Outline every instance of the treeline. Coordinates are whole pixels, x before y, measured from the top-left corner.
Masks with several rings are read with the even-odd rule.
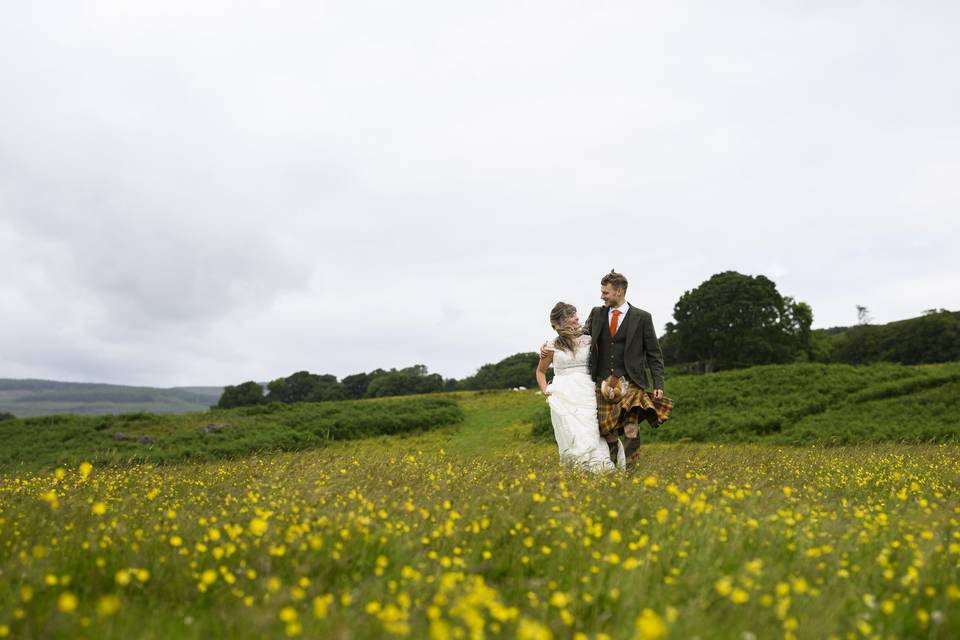
[[[671,375],[684,372],[703,373],[772,364],[811,363],[865,364],[875,362],[910,364],[940,363],[960,360],[960,312],[931,310],[921,317],[879,326],[870,325],[824,330],[812,330],[813,311],[809,304],[781,294],[773,281],[763,275],[749,276],[731,270],[716,274],[679,298],[660,344]],[[277,402],[286,403],[369,398],[448,391],[537,387],[534,372],[539,358],[535,352],[517,353],[496,363],[483,365],[474,375],[462,380],[445,379],[438,374],[430,374],[424,365],[349,375],[339,381],[334,375],[323,375],[302,371],[264,386],[253,381],[226,387],[218,405],[222,408]]]
[[[698,287],[684,293],[674,307],[674,322],[668,322],[661,343],[665,361],[674,371],[705,372],[738,369],[759,365],[803,362],[849,364],[888,362],[904,364],[932,364],[960,360],[960,313],[944,309],[928,310],[922,317],[881,325],[862,324],[851,328],[842,327],[825,330],[812,330],[813,310],[809,305],[779,293],[774,282],[764,276],[747,276],[730,270],[713,276]],[[860,317],[866,317],[866,308],[857,306]]]
[[[273,403],[319,402],[326,401],[377,398],[393,396],[422,394],[446,391],[491,389],[536,386],[534,373],[539,357],[533,352],[512,355],[497,363],[482,366],[475,375],[459,380],[451,378],[445,379],[437,373],[430,374],[425,365],[416,365],[402,369],[378,370],[350,375],[338,380],[335,375],[313,373],[302,371],[272,381],[265,386],[253,381],[226,387],[218,403],[219,409]]]
[[[837,328],[814,332],[813,361],[829,363],[862,364],[877,362],[891,362],[905,364],[931,364],[960,360],[960,313],[941,309],[927,311],[923,316],[882,325],[861,325],[848,328]]]

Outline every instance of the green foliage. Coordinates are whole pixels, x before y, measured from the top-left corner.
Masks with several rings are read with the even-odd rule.
[[[531,432],[534,438],[556,442],[555,433],[552,424],[550,409],[548,405],[544,405],[537,413],[533,420],[532,428]]]
[[[294,403],[299,402],[314,402],[345,399],[346,395],[335,376],[312,374],[307,371],[299,371],[286,378],[279,378],[269,383],[267,401],[272,402]]]
[[[364,397],[371,381],[377,376],[387,373],[382,369],[377,369],[369,373],[360,373],[347,376],[342,379],[341,384],[348,399],[360,399]]]
[[[519,387],[533,388],[537,387],[535,372],[540,357],[534,352],[525,352],[512,355],[494,364],[483,365],[474,375],[465,379],[460,382],[460,388],[469,390],[490,389],[503,389]]]
[[[642,422],[641,437],[644,441],[763,442],[782,444],[855,444],[867,442],[939,442],[960,440],[960,363],[919,366],[906,366],[885,363],[865,366],[810,364],[770,365],[707,375],[685,375],[667,378],[667,393],[676,403],[670,420],[656,431]],[[548,409],[544,408],[533,422],[532,434],[538,438],[551,439],[553,433]]]
[[[665,339],[668,353],[683,362],[699,361],[706,371],[744,367],[761,364],[793,362],[810,351],[810,331],[813,315],[809,305],[780,295],[772,281],[762,275],[751,277],[730,270],[713,276],[698,287],[684,293],[674,307],[674,322],[668,323]]]
[[[960,434],[960,394],[955,393],[960,376],[960,363],[911,367],[885,363],[868,366],[805,364],[755,367],[705,376],[683,376],[667,380],[668,394],[676,403],[671,420],[658,430],[646,428],[641,432],[645,440],[674,441],[767,441],[785,444],[818,443],[833,444],[888,441],[921,442],[956,440]]]
[[[0,452],[0,471],[13,468],[24,469],[62,465],[72,466],[84,461],[100,464],[135,462],[167,463],[225,458],[272,450],[299,450],[325,446],[330,441],[403,433],[457,424],[463,420],[463,412],[452,397],[433,397],[289,404],[275,403],[225,410],[215,410],[208,414],[154,415],[143,413],[93,417],[59,415],[20,419],[0,423],[0,438],[5,443]]]
[[[940,310],[915,318],[883,325],[864,325],[851,328],[834,339],[831,361],[860,364],[881,361],[895,362],[907,364],[937,363],[960,360],[960,312]]]
[[[443,390],[444,384],[442,377],[438,374],[429,374],[426,366],[421,364],[399,370],[393,369],[373,376],[368,385],[365,392],[365,397],[370,398],[438,392]]]
[[[17,418],[14,414],[7,412],[0,412],[0,422],[9,420],[13,420]]]
[[[226,388],[219,404],[220,408],[255,405],[264,402],[294,403],[301,402],[317,402],[432,393],[447,390],[453,390],[457,381],[446,381],[438,374],[430,374],[425,365],[415,365],[402,369],[377,369],[369,373],[360,373],[351,375],[338,382],[336,376],[313,374],[307,371],[301,371],[284,378],[279,378],[268,383],[268,394],[265,398],[258,394],[253,382]]]
[[[17,638],[442,638],[600,638],[738,638],[802,637],[958,638],[956,530],[958,461],[958,446],[787,447],[746,445],[659,444],[643,448],[638,470],[592,476],[560,465],[555,444],[517,441],[516,424],[544,401],[533,393],[487,392],[457,395],[468,415],[460,428],[404,437],[343,443],[308,452],[171,466],[94,467],[86,480],[72,465],[60,480],[50,473],[0,475],[4,544],[0,555],[2,634]],[[249,408],[264,415],[288,412],[304,405]],[[57,611],[65,593],[77,597],[76,611]],[[117,611],[104,610],[114,597]]]
[[[259,383],[252,381],[248,381],[236,386],[226,386],[217,406],[222,409],[259,404],[264,402],[264,397],[263,388]]]

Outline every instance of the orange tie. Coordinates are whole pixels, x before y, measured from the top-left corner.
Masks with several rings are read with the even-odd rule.
[[[612,312],[612,320],[610,324],[610,333],[611,337],[615,337],[618,327],[618,319],[621,312],[619,309],[614,309]]]

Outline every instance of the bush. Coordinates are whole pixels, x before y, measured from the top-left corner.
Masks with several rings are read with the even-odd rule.
[[[521,386],[529,388],[537,388],[535,371],[539,361],[539,355],[533,352],[515,354],[496,363],[483,365],[473,376],[466,378],[459,383],[460,388],[468,390],[493,389],[503,389]]]
[[[135,462],[164,463],[221,459],[264,451],[297,450],[324,446],[330,441],[412,432],[457,424],[463,420],[463,411],[454,399],[445,397],[417,397],[392,399],[288,404],[276,403],[184,415],[156,415],[141,413],[107,417],[53,416],[3,422],[0,431],[5,446],[0,450],[0,468],[39,468],[57,466],[74,466],[83,461],[104,464]],[[123,433],[127,438],[115,441],[115,433]]]
[[[533,436],[538,439],[548,440],[556,443],[555,433],[552,425],[552,421],[549,406],[547,405],[542,408],[536,415],[533,420],[531,432]]]
[[[658,430],[641,428],[641,437],[647,441],[676,441],[681,440],[727,442],[762,441],[787,444],[828,443],[948,441],[960,436],[960,363],[911,367],[884,363],[867,366],[804,364],[763,366],[708,375],[687,375],[667,379],[667,393],[676,403],[670,420]]]

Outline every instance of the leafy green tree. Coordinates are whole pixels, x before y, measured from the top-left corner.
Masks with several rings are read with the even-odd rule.
[[[311,402],[315,402],[341,400],[347,399],[347,395],[342,386],[334,375],[326,374],[316,376],[312,391],[309,394],[307,400]]]
[[[247,406],[259,404],[264,401],[263,388],[259,383],[253,381],[249,381],[235,386],[226,386],[220,398],[217,406],[220,408],[229,408],[241,406]]]
[[[731,271],[716,274],[696,288],[684,293],[674,307],[674,321],[667,324],[666,340],[678,357],[687,362],[698,361],[705,371],[743,367],[760,364],[784,363],[810,357],[812,310],[807,304],[780,295],[774,282],[762,275],[750,276]]]
[[[476,390],[481,389],[496,389],[511,388],[522,386],[529,388],[537,388],[535,372],[540,357],[534,352],[526,352],[512,355],[494,364],[486,364],[480,367],[476,374],[461,381],[460,387],[464,389]]]
[[[285,378],[278,378],[268,384],[268,401],[273,402],[293,403],[298,402],[312,402],[345,399],[346,395],[335,376],[312,374],[307,371],[299,371]]]
[[[341,384],[347,397],[351,399],[359,399],[364,397],[371,381],[378,376],[387,373],[385,370],[379,368],[369,373],[359,373],[344,377],[341,381]]]
[[[374,377],[369,384],[365,393],[365,397],[370,398],[390,396],[429,393],[442,391],[444,384],[442,376],[438,374],[429,374],[426,365],[415,365],[401,370],[392,369]]]
[[[17,419],[15,418],[17,417],[13,414],[8,412],[0,412],[0,422]]]

